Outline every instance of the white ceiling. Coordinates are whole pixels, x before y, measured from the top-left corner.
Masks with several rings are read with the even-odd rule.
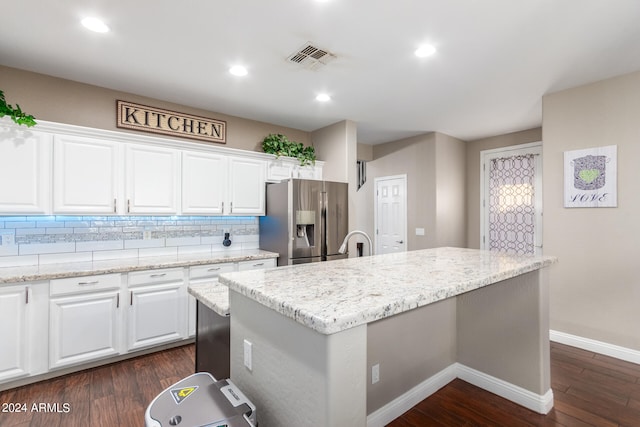
[[[357,122],[359,143],[377,144],[435,130],[464,140],[468,140],[541,126],[541,97],[546,94],[640,69],[640,0],[323,0],[187,0],[4,0],[0,12],[0,64],[209,110],[311,131],[347,118]],[[337,59],[318,70],[309,70],[285,61],[288,56],[308,41],[337,55]],[[89,33],[79,22],[86,16],[100,16],[112,29],[106,34]],[[417,58],[412,53],[421,43],[432,43],[438,52],[429,58]],[[241,79],[228,74],[228,68],[238,62],[246,66],[250,73]],[[313,98],[322,91],[333,96],[329,103],[319,103]]]

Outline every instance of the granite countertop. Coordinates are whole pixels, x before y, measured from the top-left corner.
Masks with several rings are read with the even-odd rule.
[[[284,267],[273,269],[221,274],[219,281],[231,289],[320,333],[330,334],[387,317],[542,268],[556,262],[556,258],[547,256],[516,256],[471,249],[449,248],[439,248]]]
[[[227,286],[220,283],[216,279],[209,282],[205,282],[191,285],[188,288],[188,292],[195,297],[206,306],[221,316],[229,316],[229,298],[228,294],[229,290]]]
[[[179,267],[262,259],[276,258],[279,254],[257,249],[245,250],[190,254],[174,256],[145,257],[117,259],[100,261],[67,263],[0,268],[0,284],[7,283],[26,282],[101,274],[116,273],[164,268]]]

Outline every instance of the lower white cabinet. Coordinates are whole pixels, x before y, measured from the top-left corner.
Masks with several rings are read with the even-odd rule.
[[[59,279],[52,280],[50,284],[50,295],[49,369],[53,369],[120,354],[122,347],[121,343],[122,317],[120,300],[121,274],[106,275]]]
[[[171,269],[135,272],[129,273],[128,278],[129,306],[127,320],[127,350],[130,351],[187,338],[187,297],[184,279],[184,269],[180,268]]]
[[[0,358],[0,382],[36,374],[46,371],[46,353],[39,351],[41,343],[47,341],[47,311],[48,287],[46,283],[4,285],[0,287],[0,338],[1,345]]]
[[[271,258],[269,259],[253,260],[238,262],[238,271],[257,270],[275,267],[276,265],[276,258]]]

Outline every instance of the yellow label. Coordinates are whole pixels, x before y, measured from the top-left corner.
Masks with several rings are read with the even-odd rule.
[[[170,390],[171,394],[176,402],[176,404],[180,404],[183,401],[195,391],[198,387],[199,386],[196,386],[192,387],[187,387],[172,389]]]

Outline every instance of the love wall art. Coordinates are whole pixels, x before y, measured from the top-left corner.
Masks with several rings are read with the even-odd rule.
[[[617,207],[617,145],[564,152],[564,207],[570,208],[577,207]]]

